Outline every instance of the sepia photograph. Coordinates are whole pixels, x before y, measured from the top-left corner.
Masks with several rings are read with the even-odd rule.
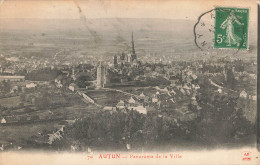
[[[260,160],[257,144],[259,128],[257,122],[257,69],[258,5],[256,0],[192,0],[133,0],[0,0],[0,165],[59,164],[189,164],[218,164],[218,160],[224,164],[259,164]]]

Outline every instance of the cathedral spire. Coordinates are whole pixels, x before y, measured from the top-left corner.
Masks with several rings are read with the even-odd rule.
[[[133,31],[132,34],[132,54],[134,57],[135,60],[136,58],[134,45],[134,42]]]

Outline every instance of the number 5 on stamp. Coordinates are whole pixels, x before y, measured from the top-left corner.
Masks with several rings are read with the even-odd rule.
[[[215,12],[216,12],[215,17],[215,29],[214,48],[228,48],[243,49],[247,49],[248,47],[248,27],[249,13],[249,9],[235,8],[216,7]]]

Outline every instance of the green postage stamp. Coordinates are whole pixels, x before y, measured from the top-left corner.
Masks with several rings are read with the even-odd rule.
[[[249,13],[249,9],[241,8],[234,8],[216,7],[215,14],[215,27],[214,48],[228,48],[247,49],[248,47],[248,29]]]

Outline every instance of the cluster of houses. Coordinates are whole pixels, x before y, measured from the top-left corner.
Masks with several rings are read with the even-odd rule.
[[[240,97],[241,98],[248,99],[256,101],[257,100],[257,96],[256,95],[252,95],[248,94],[244,89],[242,92],[241,90]]]
[[[138,99],[134,97],[130,97],[130,99],[128,100],[121,100],[115,105],[117,106],[104,106],[103,110],[107,110],[112,112],[118,110],[125,112],[126,109],[130,110],[134,110],[142,114],[145,114],[146,116],[148,109],[151,107],[145,106],[144,107],[144,103],[140,102],[147,98],[142,94],[144,93],[140,94],[140,98]]]
[[[2,81],[13,82],[9,84],[11,85],[11,87],[9,92],[12,93],[18,93],[16,92],[21,91],[23,92],[27,89],[33,89],[37,87],[37,83],[29,81],[25,81],[24,76],[0,76],[0,82]]]
[[[10,93],[18,93],[20,91],[24,92],[26,90],[31,89],[29,90],[34,89],[37,87],[37,84],[33,82],[26,82],[22,85],[20,84],[19,86],[18,84],[11,87]]]
[[[55,81],[54,81],[57,88],[62,88],[63,86],[61,82],[62,81],[56,78]]]
[[[156,91],[155,93],[150,95],[150,96],[146,95],[142,92],[139,96],[134,97],[130,97],[130,99],[128,100],[121,100],[115,105],[117,106],[106,106],[102,109],[112,111],[120,110],[124,110],[128,109],[129,110],[133,110],[137,111],[142,114],[147,114],[147,112],[151,111],[155,111],[156,109],[167,108],[172,108],[174,107],[176,102],[179,100],[183,99],[184,97],[189,98],[191,99],[192,103],[200,108],[197,103],[196,101],[195,94],[195,90],[199,89],[199,86],[194,85],[190,87],[186,85],[186,86],[177,87],[171,88],[173,87],[166,87],[162,89],[158,87],[153,87],[157,90]]]
[[[52,144],[55,140],[60,140],[62,137],[62,135],[64,131],[64,127],[63,125],[60,129],[55,132],[54,132],[50,134],[48,134],[48,138],[49,136],[48,140],[48,144]]]

